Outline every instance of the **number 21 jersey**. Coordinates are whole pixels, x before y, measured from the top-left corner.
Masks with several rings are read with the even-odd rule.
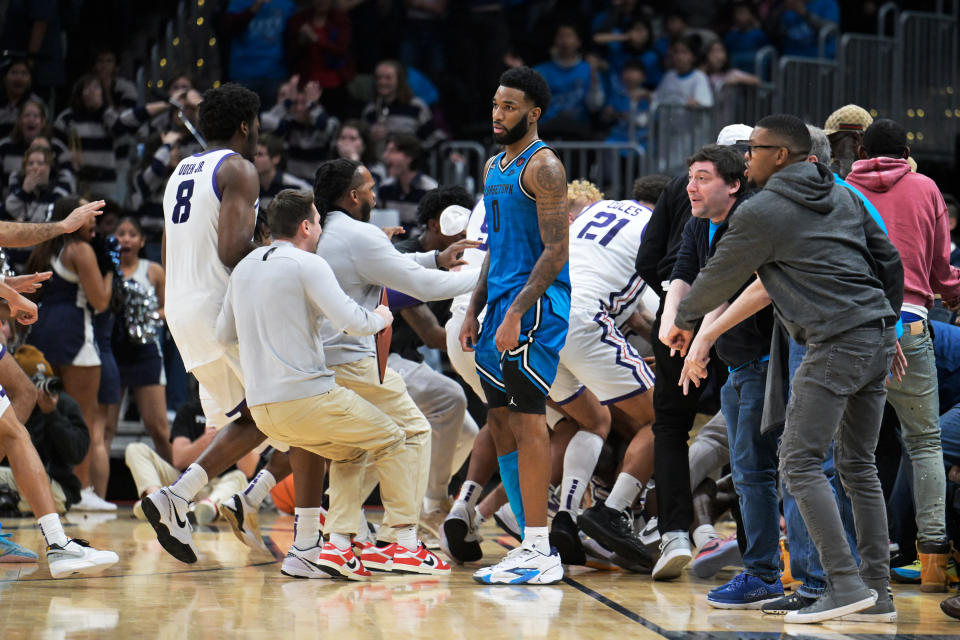
[[[217,149],[185,158],[176,167],[167,184],[163,197],[166,283],[165,292],[165,313],[168,324],[188,371],[218,359],[224,351],[214,336],[214,330],[227,287],[230,271],[218,258],[218,236],[221,192],[215,175],[225,159],[238,154],[230,149]],[[256,208],[249,213],[255,218]]]

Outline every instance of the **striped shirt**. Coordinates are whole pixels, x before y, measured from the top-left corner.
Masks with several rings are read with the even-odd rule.
[[[19,184],[20,179],[17,175],[22,169],[23,157],[29,146],[25,141],[17,141],[10,137],[0,140],[0,179],[6,196],[15,184]],[[51,172],[51,179],[55,181],[57,187],[68,193],[74,193],[76,189],[76,182],[70,153],[66,146],[59,140],[55,138],[50,140],[52,150],[54,157],[54,165]]]
[[[374,101],[367,104],[362,113],[362,119],[369,126],[382,122],[389,133],[405,133],[416,136],[426,148],[432,147],[447,137],[445,132],[437,128],[430,108],[421,98],[415,97],[408,103],[402,103],[396,100],[392,102],[384,104],[380,101]]]
[[[261,130],[266,133],[273,133],[286,141],[286,168],[289,173],[301,179],[312,182],[318,164],[329,157],[330,150],[340,126],[339,120],[327,113],[321,105],[317,104],[309,107],[307,122],[302,122],[289,115],[291,100],[286,100],[277,103],[274,107],[261,115]]]

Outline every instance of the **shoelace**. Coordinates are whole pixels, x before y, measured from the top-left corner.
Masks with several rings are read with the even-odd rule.
[[[742,587],[745,583],[748,575],[744,572],[738,574],[728,583],[731,588],[738,588]]]

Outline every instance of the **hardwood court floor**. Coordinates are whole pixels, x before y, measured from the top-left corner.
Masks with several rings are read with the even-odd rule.
[[[100,521],[99,517],[68,516],[67,533],[120,553],[121,563],[102,576],[51,580],[46,564],[0,565],[0,638],[105,638],[179,640],[195,638],[249,638],[254,639],[347,638],[502,639],[567,639],[744,638],[760,640],[771,638],[960,638],[960,623],[943,615],[937,606],[944,595],[920,593],[918,589],[895,586],[895,599],[900,616],[899,625],[832,623],[821,625],[784,625],[780,617],[710,608],[704,600],[705,591],[734,575],[730,570],[707,582],[688,574],[673,583],[653,583],[649,577],[575,567],[561,586],[541,587],[480,586],[471,580],[472,568],[456,567],[450,579],[388,575],[363,583],[289,579],[280,575],[279,559],[292,541],[292,517],[261,515],[264,535],[269,537],[275,556],[250,552],[222,525],[195,533],[202,559],[194,565],[182,565],[161,550],[149,525],[133,520],[127,507],[113,520]],[[19,542],[39,551],[43,542],[31,520],[6,519],[2,527]],[[484,526],[484,551],[492,561],[506,553],[496,526]]]

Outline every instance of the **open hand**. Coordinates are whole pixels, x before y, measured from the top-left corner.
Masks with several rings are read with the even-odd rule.
[[[481,243],[474,240],[463,239],[453,243],[437,255],[437,265],[441,268],[447,269],[468,263],[461,258],[465,249],[479,247]]]

